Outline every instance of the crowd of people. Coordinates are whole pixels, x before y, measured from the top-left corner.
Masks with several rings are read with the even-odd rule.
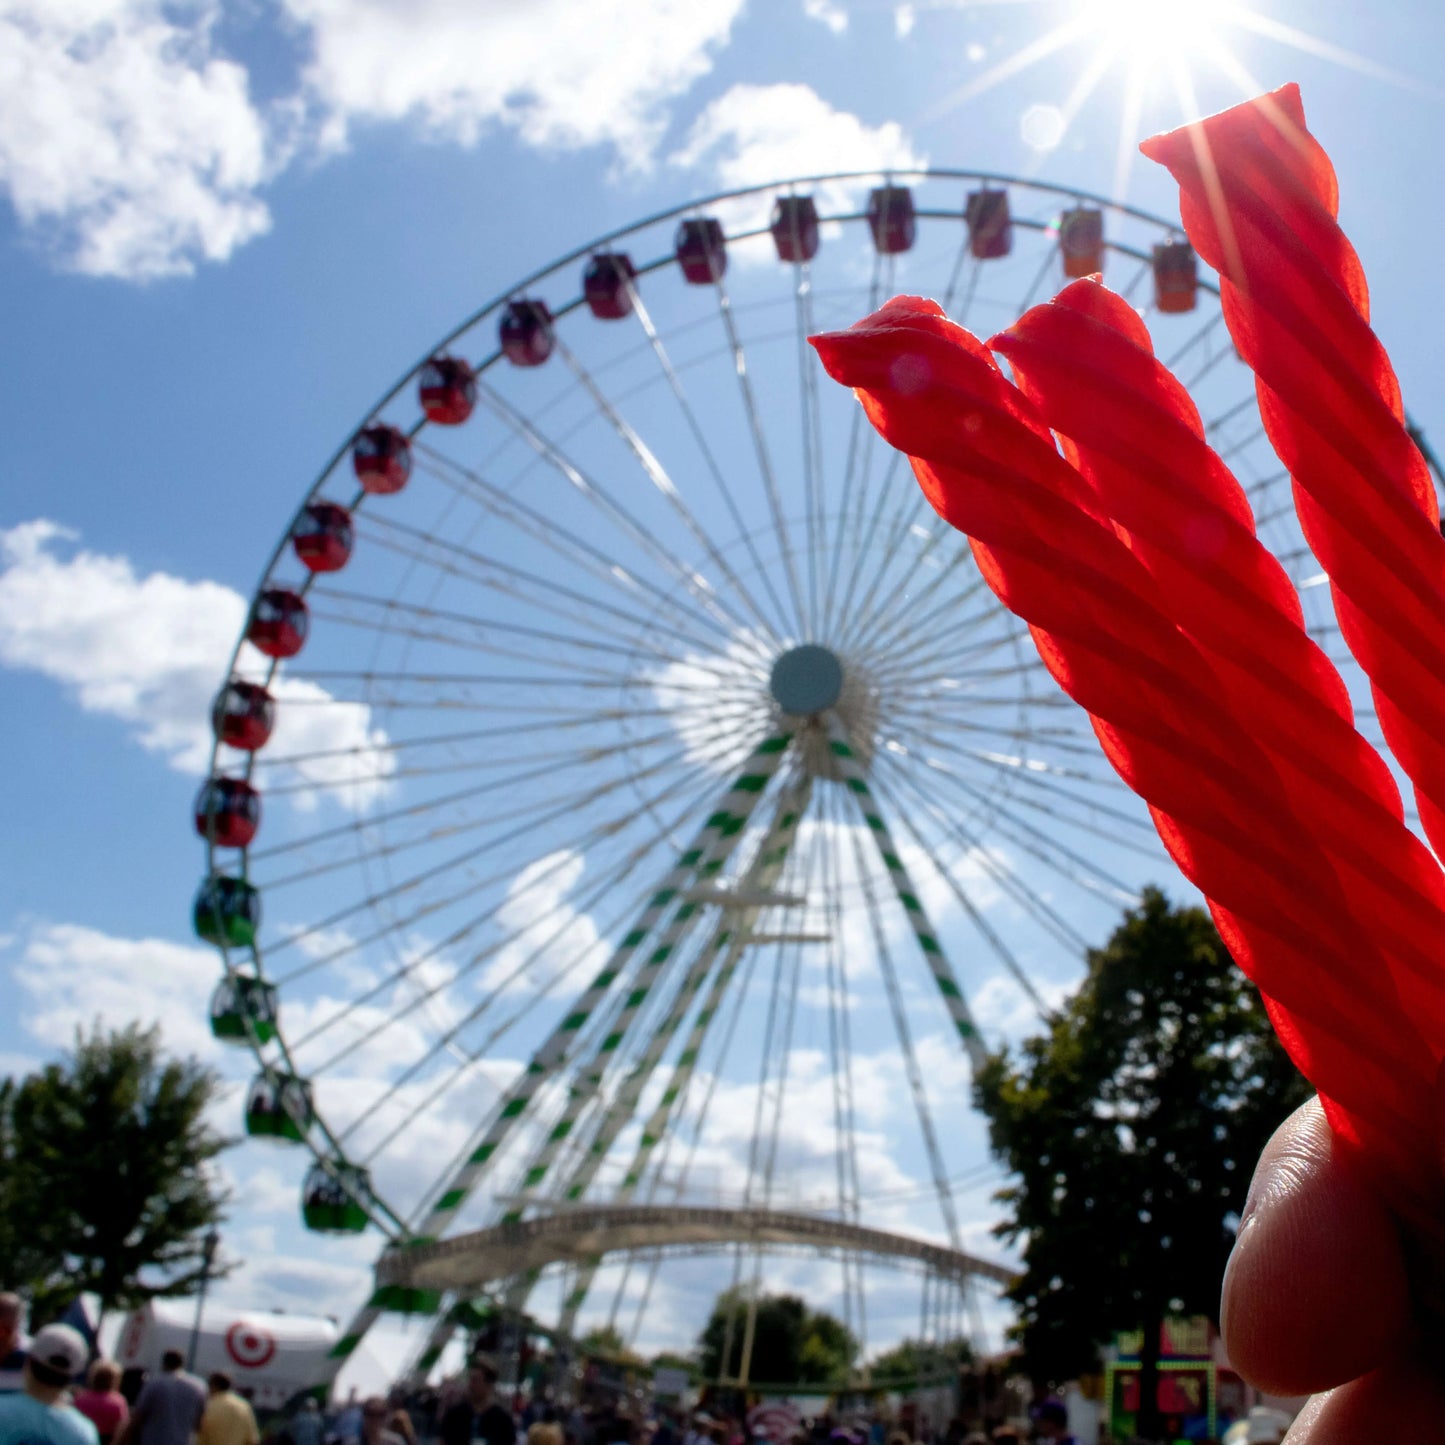
[[[724,1394],[687,1411],[660,1402],[643,1406],[628,1393],[598,1389],[581,1402],[556,1407],[544,1391],[502,1396],[498,1360],[483,1349],[472,1353],[462,1374],[443,1385],[349,1400],[326,1410],[309,1394],[262,1423],[230,1376],[217,1370],[204,1382],[187,1371],[181,1353],[167,1350],[155,1375],[123,1394],[121,1369],[113,1360],[94,1358],[85,1337],[66,1324],[50,1324],[26,1338],[20,1299],[0,1292],[0,1445],[1076,1445],[1063,1402],[1051,1397],[1036,1403],[1024,1419],[951,1420],[947,1425],[891,1420],[861,1408],[836,1416],[826,1410],[780,1431],[776,1414],[763,1431]],[[1289,1418],[1264,1409],[1226,1436],[1227,1441],[1277,1442],[1288,1427]]]

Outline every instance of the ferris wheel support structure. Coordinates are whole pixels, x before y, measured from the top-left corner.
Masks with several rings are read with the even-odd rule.
[[[746,923],[737,922],[737,910],[724,904],[721,917],[684,975],[664,1017],[651,1032],[642,1055],[579,1149],[580,1161],[549,1201],[557,1205],[580,1199],[617,1136],[633,1116],[642,1092],[716,963],[715,989],[697,1014],[693,1034],[684,1049],[678,1069],[644,1130],[638,1153],[616,1197],[628,1198],[653,1144],[662,1137],[672,1102],[685,1090],[697,1052],[746,940]],[[510,1199],[500,1223],[516,1222],[533,1199],[586,1104],[596,1095],[608,1065],[662,967],[672,959],[681,934],[669,927],[654,947],[643,976],[634,981],[624,1012],[610,1027],[560,1118],[526,1169],[521,1192]],[[784,789],[774,820],[735,891],[739,897],[762,895],[771,888],[786,858],[812,786],[806,778]],[[699,905],[689,894],[703,893],[723,867],[745,819],[740,818],[721,848],[699,865],[696,885],[686,891],[673,923],[679,928],[694,919]],[[445,1310],[433,1326],[408,1374],[423,1377],[431,1370],[457,1327],[453,1312]],[[592,1277],[590,1273],[568,1294],[577,1304],[559,1321],[559,1332],[569,1337]],[[537,1277],[535,1272],[520,1276],[507,1295],[507,1309],[520,1310]],[[742,910],[747,919],[761,911],[757,904]],[[763,797],[759,788],[753,806]]]
[[[591,983],[534,1056],[508,1094],[479,1143],[469,1152],[465,1164],[436,1199],[418,1228],[400,1247],[432,1242],[445,1232],[517,1121],[523,1117],[539,1088],[561,1068],[572,1045],[631,957],[640,948],[692,878],[718,848],[729,852],[777,769],[791,741],[791,733],[779,731],[760,742],[695,837],[652,896],[638,920]],[[376,1292],[353,1320],[328,1356],[334,1374],[355,1350],[386,1306],[385,1289]],[[694,911],[686,903],[674,910],[688,920]],[[668,946],[657,967],[671,954]]]

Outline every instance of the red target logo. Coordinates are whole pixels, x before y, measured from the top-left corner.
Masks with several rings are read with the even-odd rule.
[[[139,1357],[146,1329],[146,1318],[143,1312],[137,1310],[131,1316],[126,1325],[118,1353],[121,1360],[127,1362],[134,1362]]]
[[[276,1342],[269,1332],[257,1326],[238,1321],[229,1327],[225,1336],[226,1349],[232,1360],[239,1366],[249,1369],[260,1369],[271,1361],[276,1351]]]

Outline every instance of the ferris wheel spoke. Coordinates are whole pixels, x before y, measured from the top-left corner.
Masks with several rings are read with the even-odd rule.
[[[837,507],[838,530],[828,551],[829,559],[828,576],[824,592],[822,619],[822,633],[831,633],[835,624],[834,607],[837,582],[837,571],[845,519],[850,515],[861,453],[866,454],[872,443],[874,435],[873,429],[864,425],[861,409],[854,408],[850,416],[848,441]],[[874,249],[868,311],[877,309],[884,257]]]
[[[869,604],[866,600],[854,603],[863,574],[873,562],[883,567],[884,561],[861,542],[866,539],[885,535],[884,509],[891,499],[898,504],[902,489],[891,486],[902,462],[902,454],[893,449],[883,470],[872,512],[866,521],[860,516],[854,531],[857,540],[838,610],[838,633],[841,645],[845,645],[856,616]],[[887,530],[890,538],[897,539],[898,520],[895,516],[893,526]],[[860,509],[865,499],[865,493],[860,490]],[[907,510],[907,500],[901,508]]]
[[[859,546],[850,587],[868,579],[865,594],[846,614],[840,625],[838,647],[845,651],[856,644],[861,634],[885,604],[879,591],[889,587],[886,599],[905,584],[900,574],[933,565],[930,558],[937,539],[925,528],[925,544],[907,567],[900,567],[899,558],[910,534],[918,535],[920,513],[926,505],[920,488],[912,486],[893,486],[893,479],[901,464],[901,454],[895,452],[889,463],[874,518],[866,537],[883,539],[869,550]],[[883,504],[891,497],[895,504],[884,532]]]
[[[1138,894],[1129,884],[1107,872],[1096,862],[1061,843],[1055,834],[1038,828],[1013,812],[1001,798],[993,797],[971,785],[957,771],[942,764],[939,760],[925,757],[921,761],[933,778],[957,790],[966,800],[989,807],[991,821],[1001,837],[1026,851],[1060,875],[1116,903],[1136,906]],[[1109,835],[1073,820],[1074,828],[1119,842]]]
[[[437,777],[462,772],[482,772],[519,764],[529,767],[550,762],[564,768],[576,765],[577,753],[574,747],[556,747],[548,751],[489,757],[468,757],[442,763],[413,763],[409,765],[372,768],[365,772],[345,775],[333,772],[328,774],[326,786],[341,789],[363,783],[386,781],[396,783],[418,778]],[[641,753],[648,748],[676,740],[675,729],[669,729],[626,741],[587,749],[587,756],[595,760],[601,760],[634,751]],[[269,785],[265,791],[268,799],[294,794],[315,792],[316,780],[304,778],[296,783]],[[508,729],[509,736],[515,736],[515,729]]]
[[[807,569],[808,607],[804,640],[814,640],[820,621],[819,566],[827,545],[824,492],[820,470],[823,453],[818,368],[808,337],[814,334],[812,296],[811,268],[807,260],[794,263],[795,350],[799,376],[800,418],[800,439],[802,446]]]
[[[1045,253],[1044,257],[1027,290],[1022,301],[1016,308],[1016,314],[1021,316],[1033,306],[1041,290],[1057,262],[1057,255],[1051,250]]]
[[[1007,777],[1011,786],[1026,787],[1053,798],[1066,799],[1092,816],[1109,818],[1123,828],[1137,833],[1141,840],[1155,839],[1152,827],[1148,819],[1111,806],[1100,799],[1081,796],[1062,785],[1065,781],[1103,789],[1112,797],[1118,794],[1112,779],[1022,756],[988,752],[955,744],[940,735],[929,740],[932,747],[968,764],[976,764]]]
[[[944,812],[928,794],[898,770],[889,770],[899,792],[906,788],[914,804],[939,830],[939,835],[959,848],[961,857],[977,860],[978,866],[1012,899],[1039,920],[1044,929],[1073,954],[1081,956],[1088,945],[1078,931],[1013,869],[996,858],[978,835],[967,830],[959,819]],[[1052,1012],[1039,996],[1012,951],[1006,947],[961,886],[952,868],[945,868],[934,859],[934,868],[1001,962],[1034,1005],[1041,1019],[1047,1021]],[[893,786],[880,780],[879,791],[891,801],[917,846],[931,857],[927,840],[898,800]]]
[[[549,761],[533,764],[461,789],[420,800],[390,811],[373,814],[324,829],[253,852],[250,862],[262,864],[339,839],[348,839],[405,820],[416,819],[463,802],[514,789],[520,784],[552,778],[571,770],[588,770],[587,759],[574,754],[568,763],[561,766]],[[479,826],[489,826],[497,815],[491,815]]]
[[[719,311],[732,353],[733,365],[773,526],[776,532],[792,610],[793,627],[785,630],[800,636],[806,629],[806,616],[791,535],[787,523],[762,421],[753,388],[745,350],[725,284],[720,274],[714,284]]]
[[[913,494],[900,511],[899,520],[906,525],[903,533],[897,536],[895,551],[907,534],[923,538],[923,545],[911,567],[895,568],[896,555],[879,558],[877,573],[880,585],[891,576],[887,584],[889,590],[871,603],[866,616],[861,610],[851,631],[846,634],[847,646],[877,652],[874,641],[896,617],[919,571],[926,567],[933,571],[928,596],[970,556],[955,532],[933,516],[928,526],[917,521],[927,510],[920,489],[905,489]],[[956,544],[951,558],[941,563],[934,560],[934,551],[949,538]],[[970,597],[981,587],[981,578],[965,587],[964,598]]]
[[[737,751],[741,738],[741,714],[736,721],[728,718],[714,720],[714,726],[696,728],[684,743],[650,762],[641,761],[642,748],[679,743],[675,732],[634,740],[622,750],[637,754],[640,762],[629,777],[618,779],[580,795],[562,793],[566,813],[574,813],[595,804],[621,788],[639,783],[688,757],[699,760],[689,779],[707,775],[706,761],[723,761]],[[448,823],[446,831],[452,838],[524,816],[550,800],[535,799],[517,809],[490,812],[487,817],[464,824]],[[340,861],[318,862],[304,868],[295,867],[267,884],[273,889],[308,881],[346,865],[345,856]],[[379,844],[371,852],[376,859],[390,858],[436,841],[437,835],[433,830],[412,838]],[[330,832],[339,837],[367,835],[375,829],[375,817]],[[436,876],[433,870],[407,882],[407,888]],[[539,822],[549,822],[561,814],[535,813]],[[459,861],[471,862],[478,854],[468,851]],[[543,769],[544,776],[555,777],[556,768]],[[295,851],[288,844],[270,852]],[[259,851],[253,861],[266,861]]]
[[[1185,387],[1191,390],[1198,385],[1225,360],[1231,355],[1230,351],[1222,348],[1217,350],[1194,371],[1186,378],[1182,379]]]
[[[889,653],[904,636],[925,636],[936,618],[957,611],[961,604],[980,594],[983,584],[977,573],[967,582],[962,596],[947,595],[927,612],[918,614],[937,594],[960,575],[967,575],[973,564],[972,554],[964,540],[960,539],[953,552],[921,587],[909,595],[909,578],[899,578],[891,595],[884,599],[868,627],[860,631],[854,646],[876,655]]]
[[[1223,317],[1221,312],[1214,312],[1183,341],[1163,362],[1167,369],[1177,375],[1179,368],[1190,353],[1202,347],[1212,338],[1217,338],[1223,325]]]
[[[697,573],[682,565],[673,552],[659,543],[651,530],[642,522],[612,493],[570,459],[522,413],[514,408],[498,393],[484,385],[478,392],[498,416],[518,431],[544,461],[566,481],[574,491],[610,522],[681,587],[701,609],[711,614],[718,629],[725,637],[742,624],[742,619],[723,602],[711,585]]]
[[[712,618],[675,603],[667,593],[618,565],[588,572],[611,593],[620,593],[630,604],[652,604],[653,614],[639,613],[602,597],[583,593],[560,582],[555,575],[543,575],[512,564],[493,554],[482,554],[456,540],[436,537],[389,517],[381,526],[373,515],[363,534],[368,540],[414,562],[425,563],[455,579],[579,627],[594,629],[602,636],[610,636],[601,619],[608,616],[640,636],[651,630],[666,632],[687,646],[711,649],[720,633]],[[562,605],[564,601],[577,604],[575,611]],[[701,630],[690,630],[684,623],[696,623]]]
[[[660,461],[633,427],[624,419],[574,353],[558,340],[558,349],[564,360],[617,434],[634,456],[648,479],[672,507],[693,539],[702,546],[709,560],[766,635],[774,636],[774,626],[752,593],[727,561],[687,504],[681,491]]]
[[[373,597],[337,589],[314,587],[309,595],[313,602],[337,601],[356,610],[351,612],[326,610],[313,605],[314,619],[363,630],[382,630],[411,639],[510,658],[527,659],[536,656],[535,649],[511,651],[490,640],[491,633],[567,651],[610,656],[636,662],[637,644],[619,642],[600,630],[596,638],[577,631],[567,632],[523,624],[500,616],[486,617],[387,598]],[[662,662],[682,662],[685,656],[654,648],[654,657]]]
[[[1031,675],[1043,676],[1040,661],[1025,655],[1009,666],[989,668],[978,666],[1003,649],[1013,649],[1016,654],[1025,652],[1019,632],[1010,628],[982,638],[975,635],[979,627],[997,623],[985,613],[960,616],[952,629],[945,629],[937,637],[885,654],[883,662],[869,665],[869,678],[877,687],[905,689],[927,696],[946,678],[956,681],[986,677],[1027,679]]]
[[[678,372],[639,292],[630,283],[628,288],[634,311],[675,400],[717,492],[744,544],[762,587],[774,609],[777,625],[768,628],[770,638],[778,638],[778,628],[785,626],[786,611],[757,547],[756,539],[749,525],[683,386]]]
[[[382,925],[370,938],[353,941],[302,964],[276,981],[283,986],[336,962],[370,943],[417,925],[423,919],[475,894],[478,885],[470,882],[453,895],[422,904],[411,915]],[[394,887],[389,892],[397,897],[502,847],[518,842],[534,830],[525,823],[460,855],[431,866]],[[373,893],[307,929],[298,930],[266,949],[269,959],[288,948],[303,948],[332,933],[359,913],[373,910],[380,898]],[[655,794],[640,798],[641,811],[650,812],[708,777],[708,770],[700,767],[677,776]],[[543,826],[575,815],[577,799],[566,796],[553,811],[533,815],[533,823]],[[602,840],[620,832],[619,824],[636,811],[631,806],[623,814],[593,826],[593,836]],[[536,863],[537,857],[520,865],[510,857],[504,871],[485,881],[488,885]],[[631,788],[637,779],[623,778],[610,783],[604,791],[613,792]],[[537,856],[548,857],[550,849]]]

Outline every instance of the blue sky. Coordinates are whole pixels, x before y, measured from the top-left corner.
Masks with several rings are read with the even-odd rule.
[[[1435,181],[1445,103],[1429,65],[1445,34],[1436,6],[1273,3],[1153,8],[1176,28],[1118,30],[1120,7],[1083,0],[896,4],[885,0],[713,0],[391,6],[380,0],[259,0],[225,7],[198,0],[0,0],[1,390],[7,457],[0,506],[0,654],[6,825],[0,836],[0,961],[14,1006],[0,1017],[0,1065],[19,1071],[55,1054],[82,1020],[160,1019],[169,1044],[213,1059],[240,1088],[250,1066],[211,1042],[203,1018],[216,956],[189,934],[188,905],[205,860],[186,816],[210,754],[205,715],[263,568],[316,474],[392,382],[481,304],[591,238],[714,191],[818,172],[923,165],[995,172],[1111,195],[1168,218],[1176,205],[1162,171],[1121,161],[1139,137],[1293,78],[1341,176],[1342,218],[1370,277],[1376,326],[1392,352],[1409,407],[1438,445],[1445,434],[1435,301],[1445,202]],[[224,1286],[230,1304],[350,1311],[362,1296],[377,1238],[316,1246],[294,1223],[300,1157],[250,1144],[227,1157],[237,1196],[229,1247],[248,1262]],[[983,1135],[963,1109],[967,1081],[922,971],[905,989],[954,1169],[978,1167]],[[864,1129],[874,1191],[905,1191],[926,1173],[919,1144],[893,1142],[907,1084],[865,1018],[858,1055],[876,1091]],[[1041,944],[965,856],[954,861],[1046,994],[1077,978],[1077,958]],[[289,839],[385,805],[397,788],[344,806],[323,785],[267,812]],[[716,1279],[697,1268],[661,1289],[648,1345],[689,1334]],[[997,1038],[1027,1026],[1018,1000],[984,968],[971,983],[981,1020]],[[738,1170],[752,1105],[739,1076],[721,1084],[737,1122],[712,1143],[719,1180]],[[390,1167],[437,1176],[466,1131],[465,1108]],[[829,1108],[833,1079],[820,1022],[792,1076]],[[994,1253],[987,1187],[964,1193],[967,1242]],[[324,710],[331,737],[365,745],[378,715]],[[1101,937],[1113,907],[1059,893],[1087,938]],[[284,920],[293,929],[318,922],[326,900],[312,892]],[[735,271],[740,304],[751,303],[763,272],[744,257]],[[889,1216],[897,1227],[937,1233],[938,1219],[910,1206]],[[490,1062],[499,1081],[520,1061],[526,1031]],[[514,377],[518,407],[542,406],[541,381]],[[1119,862],[1129,877],[1167,877],[1161,863]],[[384,1057],[367,1064],[373,1084],[396,1065]],[[625,396],[630,374],[620,359],[611,386]],[[908,1328],[900,1311],[869,1338]],[[585,942],[601,925],[567,915]],[[676,419],[656,422],[662,450]]]

